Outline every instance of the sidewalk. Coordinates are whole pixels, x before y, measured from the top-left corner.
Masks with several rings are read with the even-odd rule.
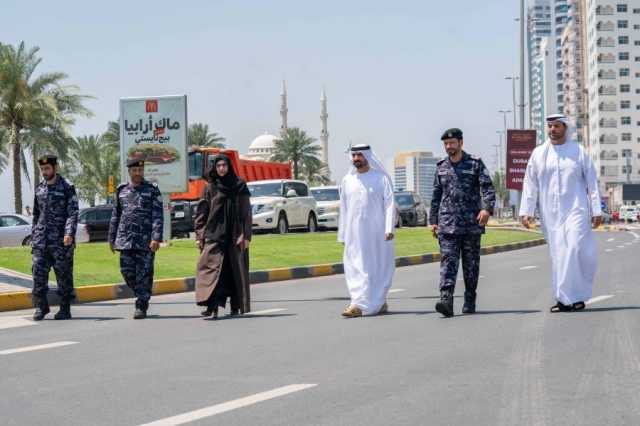
[[[32,286],[32,277],[28,275],[24,274],[11,270],[0,268],[0,293],[7,293],[20,291],[31,290]]]

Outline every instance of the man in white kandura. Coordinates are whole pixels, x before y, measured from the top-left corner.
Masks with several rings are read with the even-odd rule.
[[[395,212],[393,188],[391,178],[368,145],[356,145],[351,148],[352,167],[347,175],[343,178],[340,189],[340,210],[338,240],[344,244],[344,272],[351,299],[351,303],[341,315],[349,318],[386,313],[388,308],[386,300],[387,294],[391,286],[395,268],[395,249],[393,240],[394,236]]]
[[[592,288],[597,266],[597,248],[591,228],[597,228],[602,222],[602,216],[597,178],[593,162],[581,145],[569,138],[567,118],[559,113],[546,118],[547,126],[548,140],[534,150],[528,163],[524,182],[520,213],[523,225],[528,228],[531,226],[535,210],[538,204],[541,221],[541,226],[549,246],[551,259],[553,295],[557,303],[551,308],[551,312],[563,312],[585,309],[585,303],[592,295]]]

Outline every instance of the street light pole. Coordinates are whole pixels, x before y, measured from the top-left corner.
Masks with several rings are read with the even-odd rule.
[[[503,163],[502,159],[503,153],[503,134],[505,134],[505,131],[499,130],[495,131],[499,136],[499,153],[498,158],[499,164],[498,171],[503,174]]]
[[[498,112],[502,114],[503,114],[504,130],[506,136],[507,128],[507,114],[511,113],[513,111],[509,110],[499,110]]]
[[[520,78],[516,76],[508,76],[504,78],[507,80],[511,80],[512,82],[512,87],[513,109],[513,129],[517,128],[516,113],[517,109],[516,100],[516,81]]]
[[[525,80],[524,76],[525,72],[525,0],[520,0],[520,71],[520,106],[520,128],[524,130],[525,102]]]

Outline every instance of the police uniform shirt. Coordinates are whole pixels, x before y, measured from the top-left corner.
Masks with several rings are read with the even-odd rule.
[[[119,185],[116,192],[116,197],[109,230],[109,240],[115,250],[149,250],[150,241],[162,241],[163,225],[163,210],[161,193],[156,185],[144,180],[138,187],[128,183]]]
[[[438,162],[434,182],[433,198],[431,202],[430,223],[438,225],[438,232],[446,234],[484,233],[484,227],[478,224],[477,216],[480,210],[487,210],[492,215],[495,203],[495,191],[489,174],[481,159],[470,155],[463,151],[462,159],[457,163],[452,162],[447,158]]]
[[[74,186],[61,176],[57,174],[54,184],[50,185],[44,180],[35,189],[32,225],[32,246],[36,248],[44,248],[48,246],[62,246],[65,235],[75,237],[78,217],[78,202]]]

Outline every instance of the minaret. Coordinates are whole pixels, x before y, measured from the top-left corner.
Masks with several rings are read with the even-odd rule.
[[[281,95],[281,107],[280,111],[281,119],[280,136],[283,140],[286,136],[288,127],[287,122],[287,115],[288,111],[287,104],[287,98],[286,83],[284,79],[282,82],[282,87],[280,97]]]
[[[320,134],[321,150],[321,160],[326,166],[326,171],[328,178],[330,175],[330,171],[328,163],[328,142],[329,136],[327,124],[328,115],[327,110],[327,99],[324,87],[321,94],[321,113],[320,117],[321,121],[321,130]]]

